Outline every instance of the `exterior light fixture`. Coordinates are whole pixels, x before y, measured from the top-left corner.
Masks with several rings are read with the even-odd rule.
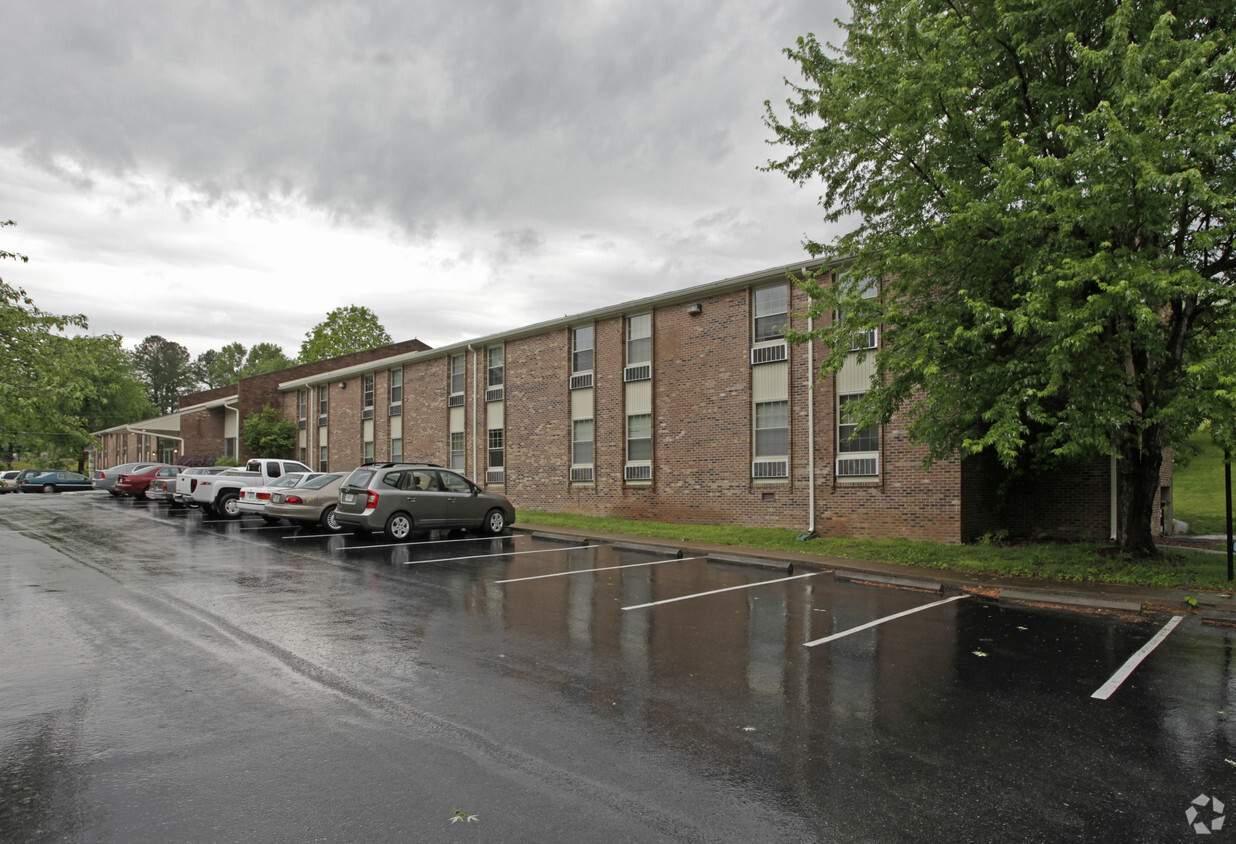
[[[687,313],[692,316],[697,316],[701,314],[703,309],[702,304],[698,303],[694,303],[687,306]]]

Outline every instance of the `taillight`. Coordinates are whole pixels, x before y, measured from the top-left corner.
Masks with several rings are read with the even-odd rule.
[[[289,504],[305,504],[304,500],[300,497],[295,495],[285,495],[284,499],[284,503]]]
[[[192,492],[196,490],[198,482],[196,479],[192,479],[191,482],[190,491]]]
[[[379,497],[377,493],[369,491],[367,495],[366,504],[366,509],[372,509],[377,507]]]
[[[271,496],[269,492],[260,492],[255,496],[260,500],[269,500]]]

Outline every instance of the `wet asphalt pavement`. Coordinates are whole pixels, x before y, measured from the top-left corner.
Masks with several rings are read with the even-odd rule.
[[[1236,799],[1234,632],[1186,618],[1105,701],[1091,696],[1163,627],[1164,618],[1140,619],[1013,607],[970,598],[949,601],[819,645],[804,644],[940,600],[938,595],[842,582],[826,572],[769,570],[597,545],[582,547],[521,535],[489,540],[442,536],[401,546],[244,521],[205,523],[201,514],[88,494],[0,496],[0,841],[738,842],[761,841],[1223,841],[1236,831],[1216,825]]]

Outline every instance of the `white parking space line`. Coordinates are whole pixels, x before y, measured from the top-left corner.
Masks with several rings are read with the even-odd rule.
[[[694,560],[706,559],[702,557],[683,557],[656,561],[586,569],[573,570],[547,574],[495,581],[500,584],[512,583],[589,573],[650,566]]]
[[[362,545],[347,546],[356,548],[365,547],[373,548],[384,547],[395,547],[405,545],[412,547],[422,547],[461,542],[484,542],[498,540],[517,540],[515,535],[509,536],[479,537],[472,537],[456,539],[424,541],[413,543],[401,543],[360,546]],[[282,537],[288,540],[319,538],[330,536],[347,536],[346,530],[336,533],[324,533]]]
[[[814,647],[882,624],[891,621],[932,608],[970,597],[969,595],[957,595],[949,598],[927,604],[874,620],[869,622],[826,637],[804,643],[804,647]]]
[[[622,607],[623,611],[641,609],[681,601],[704,597],[737,590],[748,589],[781,583],[815,576],[823,572],[810,573],[767,581],[762,581],[698,593],[637,605]]]
[[[1132,673],[1147,656],[1157,648],[1185,617],[1173,616],[1155,636],[1133,655],[1125,663],[1108,681],[1090,696],[1095,699],[1107,700]]]
[[[238,530],[245,531],[276,530],[274,529],[285,530],[289,529],[293,526],[281,524],[276,525],[266,525],[256,526],[240,527]]]
[[[555,548],[513,552],[502,552],[491,554],[472,555],[468,556],[439,558],[426,560],[405,561],[401,565],[408,566],[442,562],[453,562],[465,560],[484,559],[495,557],[504,557],[531,554],[549,553],[579,550],[593,550],[601,546],[590,545],[588,546],[569,546],[562,548]],[[384,547],[382,546],[368,546],[372,547]]]

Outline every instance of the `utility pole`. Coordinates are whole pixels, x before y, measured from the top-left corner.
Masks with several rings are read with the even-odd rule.
[[[1225,449],[1225,482],[1226,516],[1227,579],[1231,582],[1234,578],[1233,556],[1234,554],[1233,523],[1231,467],[1231,449]]]

